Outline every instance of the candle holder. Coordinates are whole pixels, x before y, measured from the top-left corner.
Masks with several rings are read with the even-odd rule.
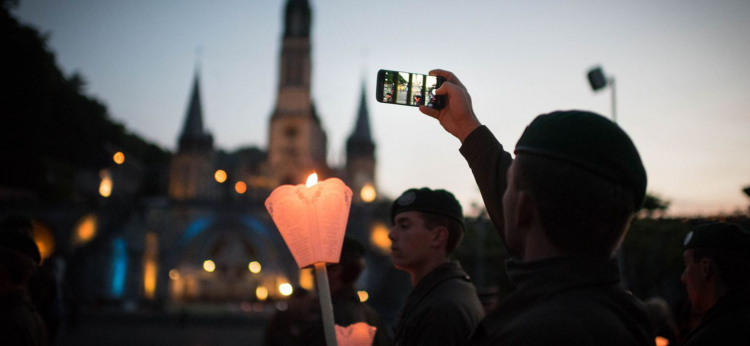
[[[351,202],[352,190],[337,178],[330,178],[318,183],[317,174],[313,173],[305,185],[283,185],[276,188],[264,203],[300,269],[311,266],[315,268],[327,344],[330,346],[337,345],[330,291],[326,271],[326,263],[339,263]]]

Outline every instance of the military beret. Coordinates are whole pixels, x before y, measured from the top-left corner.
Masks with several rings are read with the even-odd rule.
[[[612,182],[630,189],[634,193],[635,209],[639,210],[645,198],[647,182],[647,176],[639,154],[631,139],[618,125],[606,118],[591,112],[573,110],[571,111],[559,111],[541,115],[535,118],[524,131],[515,148],[515,154],[530,154],[539,155],[569,163],[603,177]]]
[[[365,249],[363,245],[358,241],[352,238],[348,237],[344,237],[344,239],[341,253],[340,258],[348,257],[356,259],[363,258],[365,253]]]
[[[697,226],[692,232],[688,233],[684,242],[684,249],[701,248],[717,248],[731,250],[741,251],[745,253],[750,253],[750,231],[738,224],[722,222],[711,222]]]
[[[392,204],[391,213],[391,221],[394,222],[396,215],[403,212],[412,211],[416,211],[443,215],[455,219],[462,225],[464,224],[463,215],[461,206],[452,193],[442,189],[434,190],[427,188],[411,189],[406,191]]]

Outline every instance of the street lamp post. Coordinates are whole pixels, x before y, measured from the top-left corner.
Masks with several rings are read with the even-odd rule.
[[[612,118],[613,122],[617,123],[616,108],[616,95],[615,80],[614,76],[606,77],[601,67],[598,66],[592,69],[588,72],[588,80],[594,92],[598,91],[604,88],[609,84],[611,91],[611,96]]]

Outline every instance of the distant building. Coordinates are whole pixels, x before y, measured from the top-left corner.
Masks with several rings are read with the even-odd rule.
[[[327,139],[321,115],[316,112],[310,91],[311,82],[310,35],[312,13],[307,0],[288,0],[285,9],[285,22],[280,60],[278,94],[270,119],[267,148],[247,147],[228,153],[215,148],[213,135],[205,129],[202,103],[200,71],[195,70],[176,151],[167,167],[140,162],[137,155],[119,153],[120,157],[99,172],[80,169],[73,184],[79,196],[63,203],[45,205],[31,201],[0,214],[18,211],[35,216],[37,240],[44,256],[64,269],[66,297],[72,307],[109,304],[131,307],[141,303],[177,305],[228,303],[246,308],[256,302],[285,300],[282,284],[314,290],[314,274],[309,270],[299,270],[264,206],[264,202],[274,188],[282,184],[302,184],[310,173],[317,172],[321,178],[340,177],[355,192],[346,233],[368,245],[367,266],[358,287],[369,290],[369,302],[380,311],[385,321],[393,320],[409,288],[408,276],[392,267],[389,257],[388,220],[390,202],[376,199],[376,147],[371,131],[364,84],[358,109],[353,110],[354,127],[346,142],[346,162],[340,167],[330,167],[327,162]],[[150,193],[142,193],[147,185]],[[114,153],[118,148],[107,148]]]

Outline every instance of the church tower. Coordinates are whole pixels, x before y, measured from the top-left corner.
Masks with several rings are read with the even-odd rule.
[[[351,188],[354,193],[353,202],[362,202],[362,188],[368,184],[375,189],[375,145],[372,139],[369,122],[369,117],[366,100],[366,91],[363,83],[362,90],[361,99],[354,130],[347,140],[346,145],[346,169],[347,183]]]
[[[214,160],[213,137],[204,130],[200,96],[199,75],[196,70],[185,120],[178,144],[178,151],[173,157],[170,164],[169,181],[169,197],[176,200],[212,200],[216,198],[218,191],[213,176]]]
[[[278,93],[275,109],[270,122],[268,160],[271,178],[275,184],[297,184],[304,183],[307,176],[314,171],[326,177],[330,172],[326,162],[327,150],[327,140],[310,95],[311,77],[311,46],[310,41],[311,11],[307,0],[289,0],[286,5],[285,14],[285,24],[280,63]]]

